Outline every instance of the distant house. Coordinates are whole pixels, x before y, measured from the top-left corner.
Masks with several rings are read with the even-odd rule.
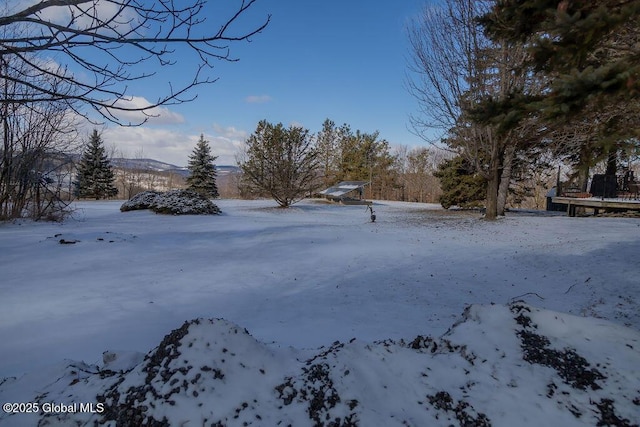
[[[363,199],[365,185],[366,186],[370,184],[368,181],[344,181],[319,192],[319,194],[330,200],[347,204],[367,204],[371,203]]]

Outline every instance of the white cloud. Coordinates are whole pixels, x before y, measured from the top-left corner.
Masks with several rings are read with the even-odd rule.
[[[305,126],[301,123],[297,121],[293,121],[289,123],[290,128],[291,127],[295,127],[305,129]]]
[[[248,96],[245,98],[245,102],[250,103],[266,103],[272,100],[272,98],[268,95],[250,95],[252,96]]]
[[[218,136],[231,139],[244,141],[249,135],[248,131],[236,129],[235,127],[224,127],[220,124],[214,123],[212,127],[214,131]]]
[[[46,21],[67,26],[72,22],[72,27],[80,29],[86,29],[99,27],[98,32],[108,35],[116,35],[115,30],[123,34],[132,29],[132,23],[136,23],[137,14],[132,8],[126,7],[123,8],[121,4],[116,2],[89,2],[76,5],[60,5],[48,6],[38,13],[38,17]],[[9,5],[8,9],[14,12],[23,10],[39,2],[35,0],[13,0]]]
[[[186,166],[188,156],[192,150],[195,143],[190,137],[176,131],[142,126],[140,127],[113,127],[107,128],[103,131],[102,136],[106,145],[113,145],[117,151],[115,157],[140,158],[150,158],[182,166]]]
[[[218,164],[222,164],[231,165],[236,163],[236,156],[241,150],[244,145],[245,141],[249,136],[249,132],[233,127],[224,127],[214,122],[213,127],[214,135],[208,138],[205,134],[206,139],[210,140],[212,148],[213,154],[220,156],[218,160]]]
[[[131,109],[135,111],[130,111],[114,109],[108,109],[111,114],[124,122],[128,122],[134,124],[138,124],[145,121],[149,124],[159,125],[166,124],[177,124],[185,122],[184,117],[180,114],[173,112],[165,107],[155,107],[144,110],[146,111],[134,110],[150,107],[152,104],[146,98],[134,96],[127,99],[120,99],[114,102],[115,107]]]
[[[200,137],[200,133],[184,132],[177,130],[173,130],[144,126],[138,127],[112,127],[104,129],[102,133],[106,146],[113,146],[116,151],[115,157],[139,158],[150,158],[180,166],[187,166],[188,158]],[[211,134],[203,133],[205,140],[209,140],[213,156],[217,156],[216,165],[236,165],[235,156],[243,145],[246,138],[247,132],[231,127],[225,127],[216,124]]]

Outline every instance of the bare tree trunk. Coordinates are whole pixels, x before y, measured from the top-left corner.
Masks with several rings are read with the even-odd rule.
[[[508,145],[504,152],[502,166],[502,172],[500,175],[500,180],[497,198],[497,216],[504,216],[509,189],[511,181],[513,162],[515,156],[516,148],[514,145]]]
[[[616,175],[617,173],[617,158],[618,150],[616,146],[614,145],[609,149],[607,159],[607,163],[606,170],[605,174],[610,175]]]
[[[580,152],[579,164],[577,168],[577,178],[578,180],[577,184],[581,192],[587,192],[588,180],[589,178],[590,164],[592,160],[592,155],[590,150],[585,146],[583,146]]]
[[[498,190],[500,181],[499,176],[499,161],[491,161],[491,168],[487,176],[487,190],[486,207],[485,220],[494,220],[497,218],[498,198]]]

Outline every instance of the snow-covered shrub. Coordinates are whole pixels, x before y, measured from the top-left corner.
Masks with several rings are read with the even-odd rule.
[[[146,191],[138,194],[121,206],[120,210],[124,212],[134,210],[150,209],[156,213],[176,215],[203,214],[218,214],[222,211],[206,197],[194,191],[186,190],[175,190],[167,192]]]
[[[120,209],[122,212],[134,210],[140,210],[149,209],[155,205],[156,201],[161,194],[160,192],[154,191],[145,191],[137,194],[123,204]]]
[[[196,214],[218,214],[222,211],[209,199],[203,195],[194,191],[188,190],[175,190],[160,194],[155,203],[150,209],[157,213],[177,215]]]

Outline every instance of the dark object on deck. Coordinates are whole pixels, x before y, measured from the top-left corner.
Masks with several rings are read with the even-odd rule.
[[[629,182],[628,185],[628,189],[629,199],[634,198],[637,200],[640,196],[640,183],[634,182]]]
[[[593,176],[591,185],[590,192],[593,196],[598,197],[611,198],[615,198],[617,194],[617,177],[614,175],[609,175],[597,174]]]
[[[557,191],[557,187],[553,187],[547,192],[546,199],[546,211],[552,211],[565,212],[567,209],[567,205],[559,203],[553,203],[552,198],[558,196]]]

